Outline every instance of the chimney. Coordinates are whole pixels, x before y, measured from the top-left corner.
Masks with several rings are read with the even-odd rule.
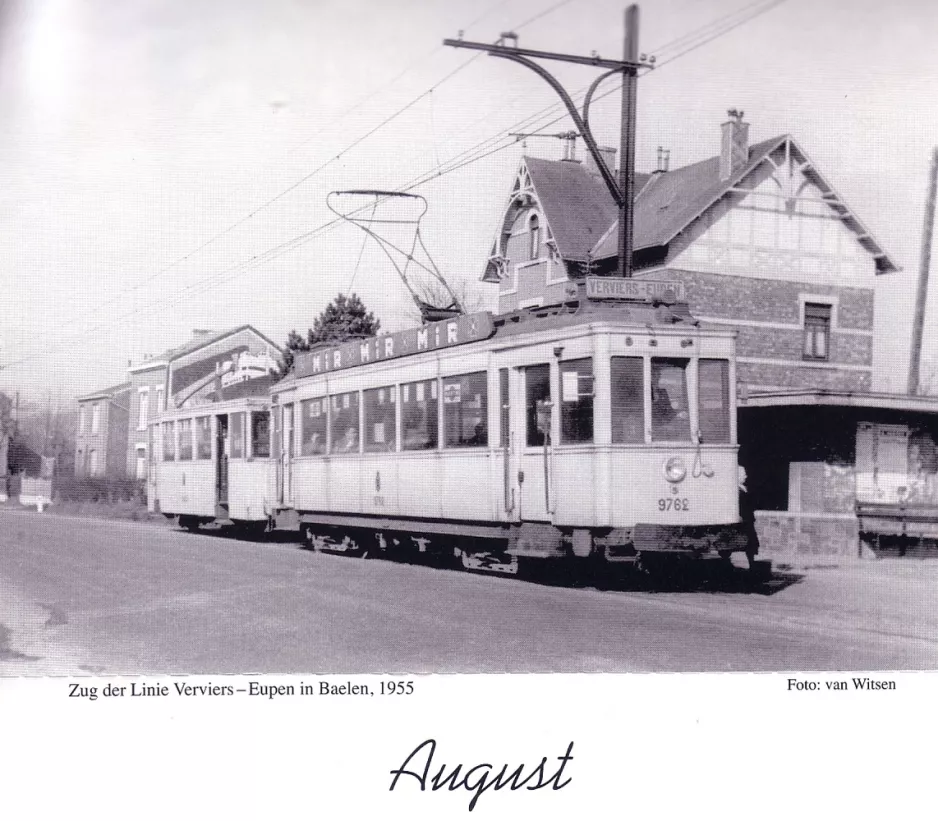
[[[192,330],[192,334],[193,338],[199,338],[207,336],[211,334],[211,329],[206,329],[197,328]]]
[[[605,146],[599,146],[599,152],[606,164],[610,172],[614,175],[616,171],[615,163],[617,148]],[[591,174],[595,176],[601,176],[601,172],[597,166],[591,152],[587,151],[585,166],[586,170]]]
[[[749,161],[749,151],[748,134],[749,124],[743,121],[744,112],[731,109],[727,113],[729,119],[721,125],[722,133],[720,163],[720,178],[723,182],[731,177]]]
[[[663,173],[669,171],[670,149],[665,149],[661,146],[658,146],[657,151],[657,164],[655,173]]]

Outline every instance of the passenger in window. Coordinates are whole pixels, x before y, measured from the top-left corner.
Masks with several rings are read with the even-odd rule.
[[[349,427],[346,430],[343,438],[337,452],[344,453],[358,452],[358,430],[354,427]]]
[[[667,390],[660,386],[652,390],[652,415],[653,423],[663,424],[669,422],[677,415]]]
[[[485,420],[481,420],[475,425],[473,434],[466,443],[467,445],[474,446],[482,446],[487,445],[487,432]]]
[[[309,442],[309,453],[314,454],[320,454],[325,452],[325,443],[320,432],[313,432]]]

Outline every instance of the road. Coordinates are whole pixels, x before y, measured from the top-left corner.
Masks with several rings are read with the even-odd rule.
[[[250,542],[148,524],[0,510],[0,675],[242,673],[744,671],[938,669],[938,616],[933,605],[938,562],[875,562],[777,577],[771,585],[758,591],[711,590],[706,585],[683,591],[599,590],[546,585],[419,566],[313,553],[296,544]]]

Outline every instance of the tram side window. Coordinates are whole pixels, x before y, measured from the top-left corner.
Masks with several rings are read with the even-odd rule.
[[[331,453],[359,453],[359,400],[358,391],[331,396]]]
[[[437,381],[433,379],[401,385],[402,399],[401,405],[402,423],[402,450],[410,450],[436,449],[438,443],[438,394]]]
[[[251,455],[254,457],[265,458],[270,456],[270,419],[268,411],[256,411],[251,413]]]
[[[727,360],[709,359],[701,359],[699,363],[698,378],[700,439],[702,443],[730,443],[729,373],[729,364]]]
[[[526,413],[526,444],[530,447],[543,445],[545,441],[545,436],[550,434],[550,365],[544,364],[527,367],[525,371]]]
[[[231,458],[243,458],[244,454],[244,412],[235,412],[230,415],[229,420],[229,436],[230,440],[229,449]]]
[[[689,360],[685,358],[653,358],[651,362],[652,420],[652,441],[689,441],[691,436],[687,384]]]
[[[163,456],[164,461],[175,461],[175,427],[173,422],[164,422],[162,426]]]
[[[212,445],[211,440],[211,417],[207,416],[203,416],[195,418],[196,442],[196,458],[202,460],[211,458]]]
[[[178,421],[178,432],[179,436],[178,449],[178,457],[180,461],[184,461],[192,460],[193,454],[192,419],[183,419]]]
[[[367,390],[363,392],[364,410],[364,431],[365,435],[364,448],[366,452],[384,452],[396,450],[396,390],[395,386]]]
[[[444,379],[442,383],[443,410],[445,435],[444,440],[445,447],[467,447],[486,446],[488,442],[487,431],[487,372],[483,371]]]
[[[327,428],[327,398],[306,400],[301,402],[302,427],[302,436],[301,451],[302,455],[311,455],[324,454],[326,450]]]
[[[593,396],[594,390],[592,360],[588,358],[560,362],[561,396],[561,441],[565,443],[593,442]]]
[[[613,357],[611,361],[611,441],[615,444],[628,444],[643,443],[645,438],[643,359],[639,357]]]

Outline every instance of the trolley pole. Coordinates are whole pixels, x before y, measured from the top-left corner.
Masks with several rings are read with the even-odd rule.
[[[511,60],[532,70],[548,83],[559,96],[593,159],[608,190],[619,210],[618,257],[617,275],[630,278],[632,271],[635,131],[638,69],[653,69],[655,60],[638,54],[638,36],[639,14],[637,5],[631,4],[625,11],[624,60],[605,59],[594,53],[588,56],[518,48],[517,35],[511,32],[503,33],[497,43],[493,44],[445,39],[443,45],[484,51],[493,56]],[[589,123],[589,107],[599,84],[612,75],[622,75],[622,106],[620,140],[620,168],[617,180],[614,170],[607,166],[593,135]],[[533,59],[550,60],[585,65],[606,70],[590,86],[584,99],[581,112],[558,80]]]
[[[619,186],[623,196],[619,206],[618,245],[618,271],[620,276],[630,278],[632,274],[634,211],[634,177],[637,92],[637,78],[635,69],[623,71],[622,82],[622,101],[621,114]],[[625,10],[624,62],[634,64],[638,62],[638,42],[639,8],[634,3]]]

